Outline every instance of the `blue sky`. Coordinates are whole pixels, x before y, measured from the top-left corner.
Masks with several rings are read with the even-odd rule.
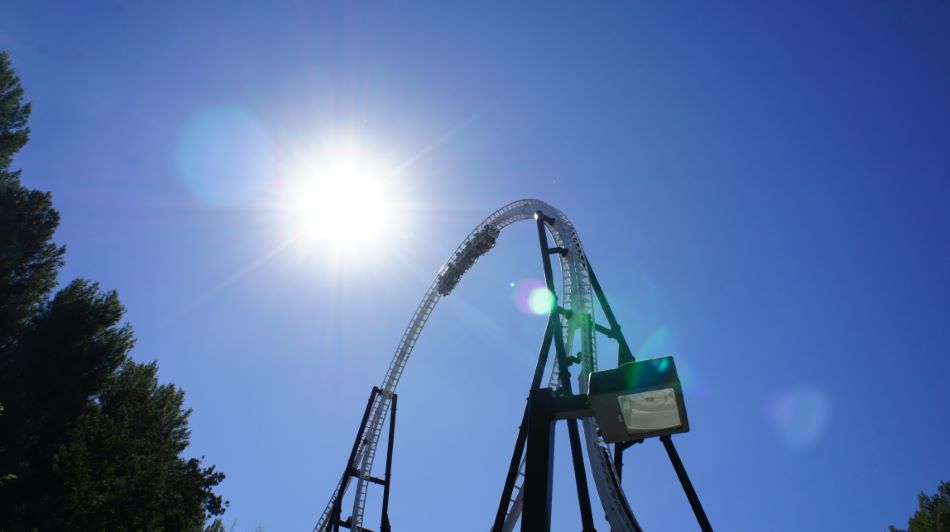
[[[298,530],[313,527],[341,471],[370,388],[378,384],[415,305],[442,263],[471,228],[497,207],[525,196],[546,200],[572,218],[632,346],[640,358],[673,354],[684,376],[691,431],[675,440],[713,524],[719,530],[881,530],[907,522],[918,493],[949,479],[947,377],[950,372],[950,215],[950,4],[936,0],[871,0],[855,2],[525,4],[247,2],[69,3],[16,1],[5,5],[0,37],[34,104],[31,141],[16,159],[27,185],[51,191],[63,221],[56,240],[68,244],[63,282],[81,275],[118,291],[138,336],[135,359],[159,361],[161,378],[184,388],[192,413],[192,451],[228,474],[220,492],[232,502],[224,520],[236,530]],[[518,223],[436,309],[401,382],[391,518],[401,530],[485,530],[494,514],[545,320],[520,311],[517,286],[542,277],[533,226]],[[273,192],[287,158],[341,137],[400,170],[390,178],[392,223],[357,260],[340,261],[320,240],[285,246],[286,213]],[[651,442],[627,452],[624,488],[646,530],[689,530],[693,519],[659,443]],[[577,530],[579,520],[562,426],[557,455],[554,530]],[[355,223],[342,216],[341,232]]]

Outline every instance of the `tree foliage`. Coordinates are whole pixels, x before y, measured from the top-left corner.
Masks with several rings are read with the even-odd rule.
[[[158,383],[156,363],[140,364],[128,358],[135,340],[130,326],[121,324],[124,310],[115,292],[101,290],[97,283],[79,279],[54,292],[65,249],[51,241],[60,219],[48,194],[23,187],[19,172],[10,169],[14,154],[28,142],[30,105],[23,102],[23,89],[10,66],[8,54],[0,52],[0,405],[0,471],[6,479],[0,484],[0,530],[200,530],[209,518],[222,514],[227,503],[212,491],[225,477],[213,467],[204,467],[199,459],[181,457],[189,442],[188,418],[191,411],[183,408],[184,394],[172,385]]]
[[[918,498],[919,508],[909,520],[907,530],[901,530],[890,526],[890,532],[950,532],[950,481],[944,481],[938,487],[937,493],[930,498],[923,492],[919,493]]]
[[[19,172],[10,170],[13,155],[26,143],[29,133],[27,122],[31,110],[30,105],[22,102],[23,90],[9,63],[8,54],[0,51],[0,229],[0,333],[0,350],[8,346],[17,330],[25,324],[55,285],[57,269],[62,265],[63,248],[55,245],[51,239],[60,217],[52,207],[50,194],[24,188],[19,181]]]

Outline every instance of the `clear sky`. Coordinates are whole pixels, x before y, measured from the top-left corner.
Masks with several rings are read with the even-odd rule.
[[[307,530],[315,524],[341,472],[370,388],[379,383],[412,311],[445,258],[484,216],[509,201],[532,196],[558,206],[573,220],[638,357],[674,354],[684,379],[691,431],[675,441],[716,530],[869,531],[906,523],[919,493],[950,479],[948,378],[950,363],[950,4],[937,0],[869,0],[850,2],[469,3],[167,2],[6,2],[0,22],[0,48],[8,50],[34,106],[31,141],[16,160],[26,185],[51,191],[63,220],[56,239],[68,246],[62,282],[81,275],[119,292],[138,337],[134,358],[159,361],[161,379],[183,387],[192,413],[192,451],[228,474],[220,492],[232,502],[224,521],[238,530]],[[494,514],[545,320],[524,312],[521,287],[542,277],[534,227],[524,222],[513,227],[435,311],[401,382],[391,515],[397,530],[486,530]],[[312,238],[288,240],[309,197],[287,183],[300,178],[299,161],[333,159],[340,146],[389,170],[364,198],[320,206]],[[693,518],[658,441],[628,451],[623,485],[643,526],[650,531],[690,530]],[[563,426],[557,454],[554,530],[580,528]],[[338,235],[353,235],[365,220],[381,225],[371,238],[344,250]]]

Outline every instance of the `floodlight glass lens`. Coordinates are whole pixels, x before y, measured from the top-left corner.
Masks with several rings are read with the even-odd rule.
[[[618,396],[618,400],[623,419],[629,433],[645,432],[665,429],[676,428],[682,425],[680,418],[675,392],[672,388],[667,388]]]

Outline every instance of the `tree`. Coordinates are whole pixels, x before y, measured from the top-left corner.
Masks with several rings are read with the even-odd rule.
[[[27,123],[31,110],[30,104],[22,103],[23,89],[10,66],[8,54],[0,51],[0,227],[4,229],[0,233],[0,354],[10,345],[17,330],[25,324],[55,285],[57,270],[61,267],[64,249],[52,243],[51,238],[59,222],[59,215],[52,207],[50,194],[24,188],[19,182],[19,171],[10,171],[13,155],[26,144],[29,133]]]
[[[76,424],[69,442],[55,456],[53,469],[60,472],[67,490],[63,495],[63,506],[69,525],[76,530],[110,530],[119,522],[131,530],[201,530],[205,515],[223,514],[222,500],[210,491],[224,477],[212,468],[202,469],[199,459],[181,460],[177,457],[188,445],[187,417],[190,412],[182,409],[184,394],[171,385],[158,385],[156,364],[137,364],[127,360],[117,373],[115,381],[101,394],[99,404],[82,415]]]
[[[889,526],[890,532],[950,532],[950,482],[944,481],[938,487],[937,493],[930,498],[923,492],[919,493],[918,498],[919,508],[909,520],[907,530],[899,530],[893,526]]]
[[[183,392],[168,384],[158,384],[156,363],[140,364],[129,359],[135,338],[130,326],[121,324],[124,310],[115,292],[101,290],[98,283],[77,279],[53,294],[65,250],[51,241],[59,220],[50,195],[23,187],[19,171],[10,170],[14,154],[28,142],[30,105],[22,102],[23,91],[5,53],[0,53],[0,402],[5,410],[0,418],[0,470],[6,478],[0,485],[0,530],[201,530],[208,519],[223,513],[227,504],[213,490],[225,477],[213,467],[204,467],[200,459],[182,457],[190,438]]]

